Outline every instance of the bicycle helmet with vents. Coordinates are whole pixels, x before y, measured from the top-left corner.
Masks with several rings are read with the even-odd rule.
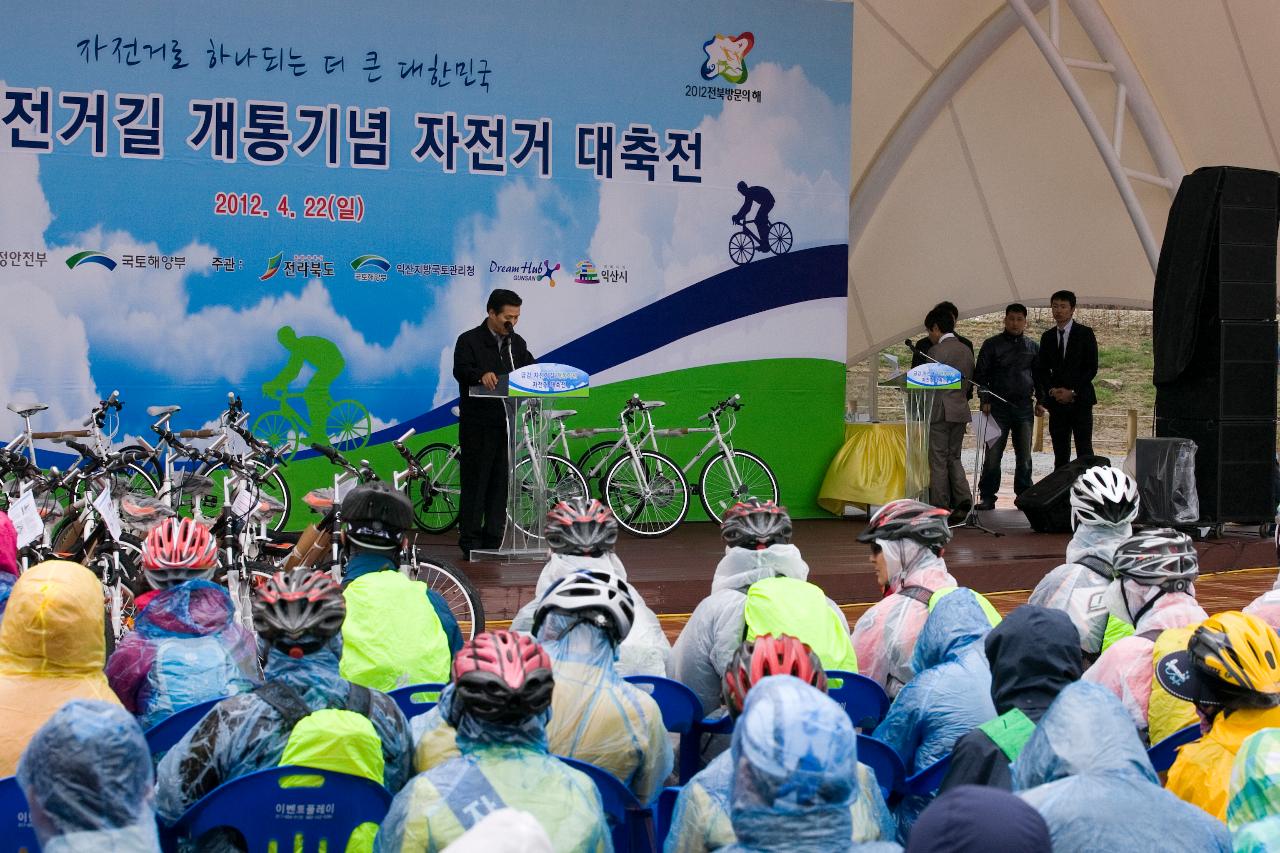
[[[726,510],[721,523],[721,535],[728,546],[745,548],[753,550],[762,550],[774,544],[788,544],[792,541],[793,525],[786,508],[771,501],[763,501],[754,498],[740,502]]]
[[[386,551],[399,551],[404,534],[414,526],[413,508],[408,498],[388,484],[379,481],[375,481],[358,486],[345,496],[341,504],[341,513],[344,531],[349,542],[368,549]]]
[[[276,572],[264,583],[253,603],[253,617],[257,633],[270,644],[296,658],[319,649],[340,632],[346,613],[346,604],[339,585],[328,572],[309,569],[300,569],[292,572]]]
[[[722,681],[722,698],[731,716],[736,717],[742,713],[747,694],[754,685],[764,677],[775,675],[792,675],[826,693],[827,677],[820,660],[810,647],[793,636],[765,634],[742,643],[734,653]]]
[[[1198,555],[1190,536],[1167,527],[1141,532],[1124,540],[1116,550],[1113,560],[1113,566],[1117,579],[1145,586],[1157,586],[1168,592],[1187,591],[1198,575]]]
[[[634,620],[635,608],[634,599],[627,583],[611,573],[585,570],[572,573],[559,580],[546,591],[536,609],[533,625],[533,633],[536,637],[546,617],[554,611],[578,615],[580,621],[589,621],[606,631],[616,646],[629,634]]]
[[[1080,524],[1093,525],[1101,524],[1120,525],[1132,522],[1137,516],[1139,508],[1139,498],[1136,481],[1121,470],[1107,466],[1096,466],[1088,469],[1078,476],[1072,486],[1070,494],[1071,524],[1073,530]]]
[[[455,689],[450,724],[456,727],[462,713],[468,713],[480,719],[495,722],[517,723],[542,712],[550,705],[554,685],[550,656],[531,636],[507,630],[479,633],[460,649],[453,661],[453,678]]]
[[[151,531],[143,543],[141,561],[147,581],[156,589],[165,589],[193,579],[209,580],[217,568],[218,554],[217,543],[205,526],[189,518],[167,518]]]
[[[557,503],[548,513],[545,531],[547,543],[551,550],[558,554],[597,557],[613,550],[618,536],[618,524],[611,511],[598,500],[584,497],[575,497]]]
[[[1156,669],[1157,679],[1167,691],[1178,698],[1199,704],[1233,708],[1268,708],[1280,705],[1280,636],[1263,621],[1257,617],[1237,611],[1229,611],[1211,616],[1198,626],[1189,641],[1187,649],[1173,652],[1160,659]]]
[[[866,527],[858,537],[858,541],[870,543],[908,539],[929,548],[936,554],[940,554],[953,535],[948,525],[949,512],[912,499],[899,499],[884,505],[872,516]]]

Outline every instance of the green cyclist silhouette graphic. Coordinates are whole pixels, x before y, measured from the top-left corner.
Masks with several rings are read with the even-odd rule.
[[[335,342],[319,336],[299,336],[291,326],[282,326],[277,333],[277,339],[290,356],[277,375],[262,386],[263,395],[278,402],[279,408],[261,414],[251,428],[254,434],[291,457],[299,450],[313,443],[337,446],[349,450],[365,446],[372,431],[371,419],[365,406],[352,399],[334,400],[330,389],[345,369],[345,360]],[[304,387],[298,392],[289,388],[309,366],[312,372]],[[289,400],[302,399],[306,412],[305,417]]]

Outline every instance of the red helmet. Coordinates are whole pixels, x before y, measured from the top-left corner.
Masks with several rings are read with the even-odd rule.
[[[722,698],[731,715],[735,717],[741,714],[748,691],[763,677],[775,675],[791,675],[825,692],[827,688],[826,673],[818,656],[803,642],[793,636],[765,634],[742,643],[734,653],[722,680]]]
[[[345,600],[340,586],[327,571],[300,569],[290,572],[277,572],[262,586],[253,602],[253,620],[258,634],[271,645],[297,657],[318,650],[340,632],[346,613]]]
[[[859,534],[857,541],[871,543],[907,539],[929,548],[936,554],[940,554],[953,535],[948,525],[949,510],[934,507],[912,499],[899,499],[884,505],[872,516],[863,532]]]
[[[548,513],[545,531],[547,543],[553,552],[566,555],[599,556],[613,550],[618,536],[618,526],[612,512],[597,499],[582,497],[575,497],[557,503]]]
[[[217,545],[208,528],[189,518],[167,518],[148,534],[142,549],[142,566],[151,585],[157,589],[164,589],[192,579],[210,579],[217,568]]]
[[[550,705],[554,685],[550,658],[544,649],[530,636],[508,630],[497,630],[478,634],[460,649],[453,661],[454,700],[450,724],[456,727],[462,713],[466,712],[480,719],[494,722],[517,723],[540,713]]]
[[[762,550],[774,544],[788,544],[792,541],[793,525],[786,508],[771,501],[761,501],[755,498],[751,498],[744,502],[740,502],[726,510],[721,521],[721,535],[727,545],[755,550]]]

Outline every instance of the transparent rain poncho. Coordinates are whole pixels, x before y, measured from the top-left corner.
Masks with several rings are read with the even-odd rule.
[[[46,561],[26,571],[14,586],[0,630],[0,776],[14,775],[20,755],[34,733],[60,706],[73,699],[93,699],[120,704],[102,671],[105,663],[104,604],[101,582],[85,566],[65,561]]]
[[[958,739],[997,715],[991,696],[991,674],[982,641],[992,628],[974,593],[964,587],[939,600],[925,623],[914,649],[913,666],[917,674],[901,691],[872,736],[892,747],[901,756],[908,776],[926,768],[951,752]],[[895,810],[901,838],[905,838],[916,818],[934,797],[919,795],[904,798]]]
[[[515,724],[502,724],[480,720],[464,712],[457,716],[456,741],[461,754],[419,774],[397,795],[379,833],[376,849],[388,853],[434,853],[445,848],[497,809],[516,809],[533,815],[551,839],[553,849],[570,853],[595,853],[612,849],[609,831],[597,789],[588,777],[549,754],[545,729],[548,711]],[[447,720],[455,716],[453,684],[443,690],[438,707]]]
[[[225,781],[280,764],[291,733],[273,707],[250,693],[223,700],[163,757],[157,771],[157,813],[171,824],[199,799]],[[270,649],[265,675],[268,682],[280,681],[293,688],[311,710],[346,707],[350,684],[338,674],[341,640],[335,636],[324,648],[296,659],[277,649]],[[369,719],[381,741],[384,761],[384,786],[393,793],[399,791],[411,775],[412,744],[408,724],[392,698],[374,691]]]
[[[761,550],[727,548],[714,573],[710,595],[699,603],[674,644],[669,669],[670,677],[690,687],[700,700],[704,714],[710,714],[721,706],[721,681],[732,657],[745,636],[745,611],[748,589],[754,582],[774,577],[786,577],[806,581],[810,570],[795,545],[777,544]],[[844,626],[848,626],[843,613],[828,599]]]
[[[1135,853],[1211,853],[1232,849],[1225,825],[1162,789],[1126,711],[1110,692],[1094,684],[1081,682],[1065,687],[1043,718],[1012,767],[1014,789],[1046,819],[1055,850],[1102,850]]]
[[[159,851],[159,844],[152,804],[153,775],[148,746],[135,719],[117,705],[91,700],[73,700],[62,707],[37,731],[22,756],[16,775],[33,813],[33,825],[44,851],[102,850],[123,851]]]
[[[931,593],[941,588],[958,586],[956,579],[950,575],[943,559],[928,548],[910,540],[880,541],[888,569],[888,587],[891,594],[867,610],[856,622],[852,635],[853,645],[858,657],[860,673],[881,684],[892,698],[914,674],[911,664],[917,638],[928,616],[927,595],[923,602],[899,593],[905,587],[921,587]]]
[[[1280,729],[1270,728],[1255,732],[1244,740],[1233,765],[1227,814],[1227,825],[1232,832],[1235,853],[1263,853],[1280,850]]]
[[[1082,524],[1076,528],[1066,550],[1066,563],[1055,568],[1038,582],[1026,603],[1065,611],[1079,631],[1082,651],[1095,656],[1101,652],[1109,615],[1102,594],[1115,576],[1111,568],[1115,551],[1132,533],[1132,524]],[[1082,558],[1100,562],[1106,574],[1102,574],[1081,563]]]
[[[457,840],[444,849],[449,853],[554,853],[554,849],[546,832],[532,815],[510,808],[504,808],[489,814]]]
[[[1259,617],[1274,629],[1280,630],[1280,574],[1278,574],[1272,589],[1254,599],[1251,603],[1243,608],[1244,613]],[[4,576],[0,576],[1,582]]]
[[[671,645],[656,615],[646,604],[636,589],[630,586],[635,605],[635,614],[631,630],[618,647],[617,671],[624,677],[635,675],[648,675],[666,677],[671,653]],[[614,552],[597,557],[552,554],[539,575],[533,599],[520,608],[511,624],[511,630],[531,633],[537,604],[551,585],[575,572],[586,570],[604,572],[626,581],[627,575],[623,565]]]
[[[126,709],[136,715],[145,730],[179,710],[212,699],[247,692],[261,682],[256,653],[256,638],[235,620],[233,603],[224,588],[207,581],[195,579],[164,590],[152,598],[136,619],[135,629],[122,640],[108,661],[105,674]]]

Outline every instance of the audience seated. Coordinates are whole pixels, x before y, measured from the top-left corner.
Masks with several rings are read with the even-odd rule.
[[[1161,851],[1165,853],[1228,853],[1232,845],[1224,824],[1162,789],[1128,713],[1113,694],[1095,684],[1079,682],[1061,690],[1012,767],[1014,790],[1041,813],[1048,825],[1054,851]]]
[[[0,776],[14,775],[20,755],[35,732],[65,703],[73,699],[99,700],[120,705],[104,674],[105,650],[103,591],[100,580],[81,564],[57,560],[43,562],[24,573],[15,583],[0,630]]]
[[[923,811],[914,826],[906,847],[906,853],[994,853],[1006,851],[1020,853],[1053,853],[1049,831],[1043,817],[1022,799],[999,788],[965,784],[944,792]]]
[[[510,808],[505,808],[490,813],[445,849],[447,853],[555,853],[547,833],[532,815]]]
[[[1235,853],[1273,853],[1280,848],[1280,728],[1267,728],[1254,733],[1245,738],[1236,756],[1231,775],[1230,796],[1227,811],[1227,824],[1232,834]]]

